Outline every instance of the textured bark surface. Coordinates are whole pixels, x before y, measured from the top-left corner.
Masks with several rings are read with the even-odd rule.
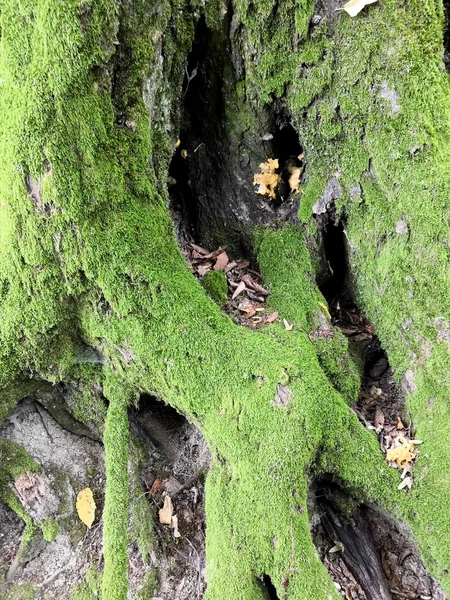
[[[380,2],[366,8],[356,20],[335,11],[337,3],[300,0],[228,3],[166,0],[155,5],[141,0],[119,4],[98,0],[55,5],[47,0],[20,3],[4,0],[1,5],[0,168],[0,375],[2,420],[9,416],[22,398],[50,395],[48,410],[84,435],[104,439],[106,483],[97,481],[93,493],[105,499],[102,524],[104,559],[87,556],[85,580],[60,592],[80,600],[101,592],[105,600],[145,597],[159,596],[151,568],[152,512],[139,477],[149,456],[128,424],[127,408],[147,393],[172,406],[198,427],[210,447],[212,462],[206,482],[206,598],[256,600],[270,594],[294,600],[340,598],[311,541],[307,499],[309,486],[318,476],[338,483],[353,505],[375,502],[409,526],[426,565],[448,593],[450,512],[446,492],[450,469],[448,402],[449,368],[449,84],[442,60],[443,10],[439,1]],[[375,435],[363,427],[349,407],[356,400],[361,372],[343,335],[328,323],[326,301],[317,285],[326,271],[319,224],[340,219],[340,257],[347,257],[351,287],[376,329],[407,400],[417,434],[424,442],[411,494],[398,491],[399,475],[386,464]],[[255,332],[242,328],[221,312],[186,266],[177,243],[188,235],[211,247],[224,243],[257,261],[270,295],[270,306],[294,327],[290,331],[279,321]],[[37,453],[6,443],[1,446],[0,498],[26,522],[19,557],[23,563],[36,535],[50,540],[57,529],[28,509],[12,489],[19,475],[42,473]],[[282,182],[274,200],[255,194],[252,177],[267,158],[279,158]],[[288,193],[287,169],[304,150],[306,170],[300,193]],[[31,581],[23,585],[5,584],[6,598],[38,598],[41,589]],[[69,537],[77,521],[72,507],[67,521],[57,518],[64,508],[62,498],[52,517]],[[51,401],[50,383],[58,390],[60,407]],[[88,476],[81,474],[72,489],[85,485]],[[291,402],[277,402],[281,388]]]

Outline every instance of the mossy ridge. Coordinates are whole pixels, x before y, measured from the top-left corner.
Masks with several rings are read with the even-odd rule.
[[[202,281],[202,284],[207,294],[221,307],[227,299],[228,287],[227,279],[225,273],[221,271],[215,271],[213,270],[206,273]]]
[[[321,443],[327,451],[321,468],[334,471],[358,489],[363,488],[366,498],[381,498],[391,507],[395,495],[395,474],[384,465],[373,437],[361,428],[319,367],[316,354],[304,332],[285,332],[276,324],[262,334],[239,330],[207,299],[199,284],[188,273],[179,253],[163,200],[158,196],[146,174],[146,154],[150,147],[143,114],[135,132],[116,132],[110,100],[94,91],[86,91],[84,111],[75,111],[74,100],[58,95],[57,102],[79,118],[60,128],[48,145],[68,149],[67,156],[53,158],[51,191],[59,201],[71,193],[63,209],[67,218],[81,228],[63,250],[73,276],[69,285],[86,292],[81,298],[80,327],[85,338],[102,347],[115,372],[117,382],[109,385],[111,429],[107,424],[104,440],[118,427],[120,472],[116,473],[121,498],[125,498],[126,446],[122,436],[127,427],[123,396],[117,398],[121,379],[132,389],[153,391],[199,423],[219,458],[227,459],[227,471],[220,477],[233,480],[224,486],[231,499],[228,506],[242,516],[233,553],[225,553],[227,564],[220,560],[220,533],[230,526],[229,519],[211,512],[209,562],[212,583],[208,594],[218,599],[230,590],[226,573],[235,571],[241,584],[237,597],[250,598],[256,595],[251,576],[267,571],[279,589],[293,561],[309,561],[308,571],[315,575],[306,581],[297,574],[292,577],[293,597],[322,597],[324,588],[337,597],[323,567],[313,558],[306,517],[298,514],[293,506],[292,489],[298,489],[300,504],[305,497],[303,474]],[[38,243],[52,257],[54,240],[50,221],[43,227],[29,228],[26,248]],[[120,565],[117,572],[120,593],[125,595],[123,513],[117,516]],[[286,377],[293,391],[293,404],[286,410],[272,406],[279,384],[286,385]],[[87,292],[88,285],[98,285],[111,309],[105,313],[96,302],[96,292]],[[16,185],[19,206],[29,206],[23,185]],[[274,530],[282,539],[274,561],[274,549],[269,536]],[[79,172],[83,157],[89,158],[86,179],[79,183]],[[208,487],[212,500],[220,486],[214,472]],[[298,544],[293,559],[289,534],[291,522]],[[126,342],[133,353],[127,361],[117,350]],[[48,297],[37,287],[35,302],[39,305]],[[109,478],[111,501],[115,500],[114,473]],[[362,448],[367,449],[367,465],[358,464]],[[54,275],[55,291],[60,289],[59,269],[52,270]],[[287,435],[280,448],[279,430]],[[109,458],[115,457],[111,438]],[[109,531],[114,535],[114,523],[109,523]],[[78,119],[84,117],[81,134]],[[115,159],[120,144],[120,163]],[[84,201],[94,197],[93,206]],[[262,439],[264,453],[259,454]],[[84,274],[77,278],[77,268]],[[59,295],[53,298],[56,307]]]
[[[323,26],[314,27],[309,40],[300,46],[301,60],[285,61],[283,53],[272,52],[273,69],[284,81],[279,82],[278,89],[287,89],[286,98],[307,155],[308,179],[303,191],[300,214],[304,221],[309,220],[312,206],[325,189],[331,176],[337,173],[343,192],[337,208],[345,217],[350,245],[349,257],[355,274],[360,305],[374,324],[399,381],[408,369],[416,376],[413,385],[418,390],[408,398],[418,437],[425,441],[416,470],[416,482],[406,510],[428,564],[448,589],[448,578],[442,570],[448,563],[445,536],[450,526],[443,473],[450,473],[449,453],[443,440],[448,439],[448,404],[445,391],[448,387],[449,351],[445,341],[437,341],[439,327],[434,320],[450,315],[450,303],[447,290],[450,271],[448,255],[449,189],[449,86],[442,59],[443,8],[440,2],[386,2],[367,7],[355,20],[342,13],[338,27],[329,31]],[[267,2],[256,8],[235,3],[256,47],[264,47],[263,42],[272,30],[272,24],[260,17],[274,4]],[[277,92],[271,81],[257,74],[247,82],[263,99]],[[407,229],[405,233],[396,233],[396,225],[400,220]],[[436,505],[427,501],[431,494],[440,499]],[[294,43],[292,37],[284,43],[286,50]],[[258,71],[257,61],[247,67]],[[436,436],[437,421],[442,434]]]

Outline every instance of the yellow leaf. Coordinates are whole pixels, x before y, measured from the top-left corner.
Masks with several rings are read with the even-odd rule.
[[[346,11],[351,17],[355,17],[366,5],[371,4],[377,2],[377,0],[351,0],[343,6],[342,10]]]
[[[331,322],[331,316],[327,306],[323,303],[322,302],[318,302],[319,306],[324,310]]]
[[[162,524],[172,525],[173,507],[171,499],[169,495],[165,495],[164,504],[163,508],[159,510],[159,522]]]
[[[258,185],[259,187],[256,193],[263,195],[267,195],[273,199],[276,198],[275,191],[280,179],[280,175],[275,172],[279,167],[278,159],[273,159],[269,158],[266,163],[261,163],[259,166],[262,173],[254,174],[254,178],[253,185]]]
[[[95,519],[95,511],[96,507],[94,499],[92,490],[89,488],[85,488],[79,492],[77,498],[76,507],[78,515],[81,521],[90,529]]]

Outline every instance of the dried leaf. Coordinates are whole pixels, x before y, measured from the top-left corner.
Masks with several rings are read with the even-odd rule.
[[[161,478],[157,477],[153,483],[150,490],[150,493],[153,494],[160,488],[162,482]]]
[[[232,299],[234,299],[246,289],[246,287],[245,283],[241,281],[236,288],[232,296]]]
[[[175,515],[173,515],[172,518],[171,523],[173,530],[173,534],[175,538],[179,538],[182,536],[181,535],[178,529],[178,517]]]
[[[278,312],[273,312],[267,316],[266,321],[267,323],[271,323],[275,321],[278,318],[279,314]]]
[[[228,263],[224,271],[227,273],[233,269],[237,266],[237,262],[233,261],[229,263]]]
[[[330,549],[328,553],[344,552],[344,545],[339,541],[334,540],[335,542],[335,546]]]
[[[204,248],[192,243],[190,245],[192,248],[194,250],[200,254],[201,255],[208,255],[209,253],[209,251]]]
[[[223,252],[217,256],[213,269],[216,270],[220,271],[224,271],[229,261],[228,254],[227,256],[226,252]]]
[[[294,325],[290,323],[285,319],[283,319],[283,323],[285,328],[285,330],[290,331],[293,329]]]
[[[254,175],[253,185],[259,185],[259,189],[255,192],[261,195],[266,195],[273,199],[276,197],[275,191],[280,179],[280,175],[275,172],[279,167],[278,159],[271,159],[270,157],[266,163],[261,163],[259,166],[261,173]]]
[[[401,430],[404,429],[404,425],[401,420],[399,416],[398,418],[397,425],[397,429]]]
[[[43,478],[36,474],[28,472],[24,472],[14,481],[14,487],[22,503],[29,504],[32,502],[40,502],[45,494],[45,482]]]
[[[199,265],[197,269],[197,272],[200,277],[204,277],[207,272],[210,271],[211,267],[212,266],[208,263],[204,265]]]
[[[360,11],[367,5],[377,2],[377,0],[351,0],[343,6],[341,10],[346,11],[352,18],[359,14]]]
[[[403,481],[399,484],[398,489],[399,490],[401,490],[405,488],[411,489],[413,482],[413,481],[411,477],[405,477]]]
[[[182,149],[181,152],[181,157],[185,159],[188,157],[188,151],[186,149]]]
[[[162,524],[172,525],[173,507],[171,499],[169,495],[167,494],[164,499],[164,504],[163,508],[159,510],[159,522]]]
[[[89,488],[85,488],[79,492],[77,498],[76,507],[78,515],[81,521],[90,529],[95,519],[95,511],[96,507],[94,499],[92,490]]]
[[[245,316],[246,319],[250,319],[252,317],[256,314],[256,309],[255,305],[250,303],[249,305],[242,309],[241,310],[246,313]]]
[[[181,143],[180,139],[177,139],[177,141],[175,145],[175,148],[178,148],[179,147]]]
[[[378,408],[376,408],[373,424],[376,429],[379,428],[383,427],[385,422],[385,416],[383,412]]]

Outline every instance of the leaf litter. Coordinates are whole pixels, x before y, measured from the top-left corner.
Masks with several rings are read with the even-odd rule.
[[[359,394],[357,405],[352,407],[359,419],[367,429],[372,430],[378,437],[380,447],[391,467],[401,470],[401,482],[398,487],[399,490],[410,490],[413,484],[413,466],[419,455],[418,447],[423,442],[414,438],[414,429],[411,421],[405,413],[405,403],[404,398],[394,381],[393,375],[386,356],[382,350],[378,339],[372,326],[363,313],[357,310],[355,306],[342,308],[338,306],[332,309],[333,321],[350,341],[362,346],[366,363],[366,369]]]
[[[262,285],[262,277],[259,272],[251,268],[250,261],[244,258],[237,257],[232,259],[227,253],[225,246],[221,246],[215,250],[211,251],[190,241],[182,252],[192,271],[201,281],[210,270],[222,271],[227,279],[228,289],[227,300],[224,305],[223,309],[237,324],[253,329],[273,323],[279,318],[278,312],[270,310],[267,305],[267,301],[270,295],[269,291]]]

